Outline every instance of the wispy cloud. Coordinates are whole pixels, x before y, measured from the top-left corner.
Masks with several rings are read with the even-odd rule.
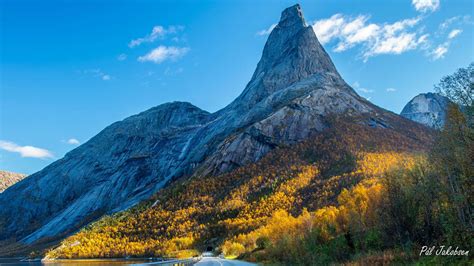
[[[448,39],[452,39],[459,35],[461,32],[462,34],[462,30],[458,29],[455,29],[451,31],[448,35]]]
[[[444,43],[439,45],[431,52],[432,58],[433,60],[437,60],[443,58],[444,56],[448,51],[449,47],[449,43],[447,42]]]
[[[364,88],[358,88],[359,91],[365,93],[372,93],[375,91],[370,89]]]
[[[273,24],[268,28],[257,32],[257,35],[262,36],[269,35],[272,31],[277,25],[278,24]]]
[[[458,27],[467,24],[471,24],[472,26],[473,22],[472,19],[470,15],[463,15],[465,16],[458,15],[460,16],[456,16],[445,19],[439,26],[439,31],[443,32],[450,28],[452,26]]]
[[[169,34],[174,34],[178,32],[183,30],[185,28],[182,26],[170,26],[166,28],[162,26],[158,25],[153,27],[152,32],[144,37],[135,39],[130,41],[128,45],[131,48],[138,46],[144,43],[151,43],[160,38],[162,38]]]
[[[32,146],[20,146],[13,142],[0,140],[0,149],[10,152],[18,153],[22,156],[20,157],[41,158],[43,159],[48,158],[52,158],[54,157],[52,153],[53,152],[48,151],[48,150]]]
[[[455,29],[450,31],[446,38],[446,40],[442,43],[438,45],[428,53],[431,56],[432,60],[436,60],[444,58],[444,57],[448,52],[452,42],[458,36],[463,32],[459,29]]]
[[[101,79],[102,80],[106,81],[111,80],[112,76],[108,74],[107,74],[100,69],[88,69],[81,72],[84,74],[88,74]]]
[[[360,44],[364,61],[373,56],[384,54],[399,54],[421,47],[427,40],[428,34],[423,34],[419,31],[412,28],[421,21],[420,17],[401,20],[393,23],[387,23],[377,24],[368,22],[370,17],[366,15],[360,15],[356,17],[345,16],[341,14],[335,14],[329,18],[320,20],[313,22],[313,28],[318,38],[322,44],[326,44],[332,41],[336,41],[335,52],[341,52]]]
[[[446,19],[441,23],[439,25],[438,29],[435,34],[437,40],[437,44],[430,48],[426,54],[431,57],[432,60],[436,60],[444,58],[449,51],[451,45],[455,38],[456,38],[463,32],[462,28],[466,25],[473,25],[474,23],[470,15],[458,15]]]
[[[357,81],[353,83],[353,88],[362,93],[368,94],[369,93],[373,93],[374,91],[375,90],[365,88],[360,86],[359,81],[358,83]]]
[[[394,88],[393,88],[387,88],[386,91],[389,92],[394,92],[398,90]]]
[[[444,30],[448,28],[450,25],[454,23],[460,19],[460,16],[455,16],[444,20],[439,26],[440,30]]]
[[[433,12],[439,9],[440,5],[440,1],[438,0],[412,0],[412,4],[415,9],[420,12]]]
[[[79,145],[80,143],[80,141],[75,138],[71,138],[67,140],[66,143],[72,145]]]
[[[184,68],[180,67],[176,69],[173,69],[169,67],[167,67],[164,72],[164,75],[168,76],[172,76],[182,73],[184,70]]]
[[[118,54],[117,59],[119,61],[123,61],[127,59],[127,55],[123,53],[119,55]]]
[[[149,52],[148,54],[138,57],[138,61],[143,62],[151,62],[159,64],[167,60],[176,60],[182,57],[189,52],[190,49],[186,47],[183,47],[165,46],[162,45],[158,47]]]

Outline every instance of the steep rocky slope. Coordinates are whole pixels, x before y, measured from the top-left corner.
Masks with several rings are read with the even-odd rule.
[[[263,51],[262,57],[252,78],[240,96],[222,110],[211,114],[188,103],[179,102],[164,104],[111,125],[90,140],[39,172],[34,174],[0,195],[0,239],[15,239],[28,244],[43,239],[58,238],[105,214],[125,209],[147,198],[170,182],[179,178],[217,175],[256,161],[275,148],[301,141],[330,127],[329,119],[336,116],[353,117],[355,123],[369,127],[394,131],[414,141],[422,142],[427,132],[425,128],[372,104],[356,94],[341,77],[310,26],[306,24],[298,4],[283,11],[280,21],[270,35]]]
[[[449,101],[449,99],[441,95],[434,93],[423,93],[416,96],[406,104],[402,111],[400,115],[414,121],[433,128],[441,128],[444,124],[446,116],[446,112]]]
[[[0,169],[0,193],[1,193],[9,187],[20,181],[24,178],[27,176],[23,174],[14,173],[6,171],[1,171]]]

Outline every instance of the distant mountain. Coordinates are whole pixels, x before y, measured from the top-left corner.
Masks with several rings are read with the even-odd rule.
[[[0,195],[0,240],[12,238],[30,244],[39,240],[61,238],[105,214],[126,209],[149,197],[175,180],[218,175],[257,161],[275,148],[284,147],[309,139],[334,126],[342,118],[369,129],[370,134],[380,134],[380,130],[397,136],[397,138],[413,145],[424,144],[430,132],[427,128],[378,107],[361,97],[343,80],[326,52],[319,42],[311,26],[306,25],[299,4],[283,10],[280,21],[270,34],[254,74],[241,95],[226,107],[214,113],[208,113],[189,103],[180,102],[166,103],[111,125],[87,142],[45,168]]]
[[[421,93],[408,102],[403,109],[400,115],[409,119],[427,126],[433,128],[442,128],[445,122],[447,106],[450,101],[448,98],[436,93]]]
[[[14,173],[0,170],[0,193],[1,193],[9,187],[20,181],[27,176],[23,174]]]

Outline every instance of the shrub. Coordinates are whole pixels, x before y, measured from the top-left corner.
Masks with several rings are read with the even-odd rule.
[[[242,244],[235,242],[226,241],[223,246],[222,249],[223,252],[225,256],[239,256],[245,252],[245,248]]]
[[[256,241],[256,244],[258,249],[264,249],[270,246],[271,243],[269,238],[265,236],[261,236],[263,237],[259,237]]]

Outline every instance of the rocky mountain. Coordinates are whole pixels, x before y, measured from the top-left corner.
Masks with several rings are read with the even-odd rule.
[[[0,239],[15,239],[28,244],[44,239],[59,238],[72,232],[103,215],[126,209],[147,198],[178,178],[199,177],[217,175],[256,161],[277,147],[290,145],[316,135],[331,126],[332,117],[345,117],[363,126],[397,132],[414,141],[421,140],[426,132],[426,128],[376,106],[359,96],[340,76],[330,58],[319,42],[311,26],[306,25],[300,6],[296,5],[283,11],[279,22],[270,35],[254,74],[241,95],[226,107],[214,113],[208,113],[189,103],[177,102],[164,104],[110,125],[90,140],[55,162],[4,192],[0,196]]]
[[[20,181],[24,178],[27,176],[23,174],[14,173],[6,171],[1,171],[0,169],[0,193],[1,193],[9,187]]]
[[[444,124],[446,116],[446,112],[448,104],[450,101],[448,98],[436,93],[421,93],[408,102],[403,109],[400,115],[409,119],[427,126],[433,128],[441,128]]]

